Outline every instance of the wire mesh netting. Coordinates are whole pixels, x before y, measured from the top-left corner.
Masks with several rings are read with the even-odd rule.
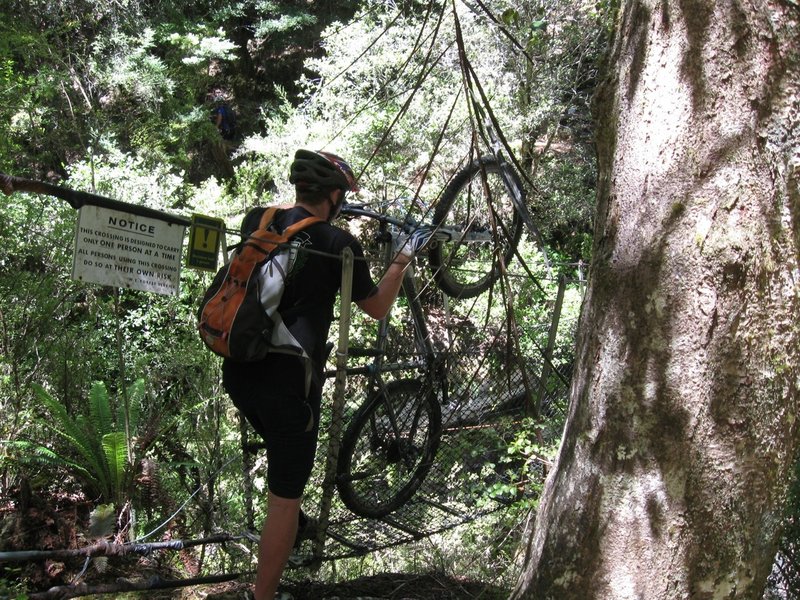
[[[508,316],[509,304],[486,304],[486,298],[461,302],[445,298],[429,286],[420,296],[427,331],[445,368],[446,392],[437,388],[436,400],[441,406],[441,437],[431,465],[420,486],[407,502],[383,516],[372,517],[356,514],[346,507],[337,493],[333,495],[323,553],[314,557],[311,543],[303,546],[300,553],[309,561],[354,557],[417,540],[471,521],[525,499],[535,499],[541,490],[548,464],[547,448],[558,443],[565,415],[571,364],[571,356],[549,356],[547,338],[560,333],[571,338],[576,323],[561,317],[552,297],[544,300],[536,322],[519,323]],[[408,309],[411,299],[405,299],[394,313],[387,335],[389,339],[383,376],[390,382],[418,381],[425,376],[418,364],[426,362],[415,354],[413,336],[420,334]],[[320,452],[324,451],[331,435],[341,435],[361,405],[370,398],[369,358],[351,359],[348,366],[356,373],[348,376],[343,423],[331,423],[329,414],[323,416]],[[333,484],[320,469],[307,487],[306,510],[312,514],[324,486]],[[525,451],[513,452],[516,440],[532,440]],[[542,344],[521,343],[522,338],[541,337]]]
[[[334,504],[327,533],[328,538],[323,558],[330,559],[355,556],[413,541],[476,519],[497,510],[522,497],[536,498],[543,482],[545,463],[538,457],[509,457],[508,448],[521,432],[528,399],[520,376],[509,380],[509,384],[494,389],[491,396],[486,395],[486,385],[474,384],[474,395],[464,397],[464,407],[454,403],[444,407],[442,438],[432,467],[422,485],[408,502],[390,514],[379,519],[369,519],[353,514],[337,500]],[[559,423],[566,399],[566,386],[545,395],[545,404]],[[560,429],[555,426],[541,432],[543,441],[552,441],[560,435]]]

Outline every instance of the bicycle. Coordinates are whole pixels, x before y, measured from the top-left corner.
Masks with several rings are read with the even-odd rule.
[[[404,277],[402,288],[409,304],[417,347],[413,359],[391,363],[385,363],[389,333],[389,317],[379,320],[376,344],[371,348],[350,348],[349,355],[353,357],[367,357],[372,360],[367,366],[347,368],[348,375],[367,375],[369,383],[367,400],[358,408],[343,435],[337,464],[336,483],[340,498],[353,513],[370,518],[382,518],[408,501],[422,483],[433,462],[441,436],[441,402],[446,402],[448,389],[443,356],[433,346],[414,279],[409,268]],[[378,221],[379,229],[376,238],[385,261],[392,261],[393,237],[390,227],[408,231],[415,229],[417,225],[412,219],[401,220],[374,212],[360,205],[344,204],[341,213],[343,217],[366,217]],[[383,375],[388,372],[421,370],[424,376],[419,379],[402,378],[387,383]],[[436,233],[441,241],[456,233],[442,228]],[[442,400],[437,397],[437,390],[441,390]]]
[[[405,504],[421,486],[433,463],[442,436],[442,406],[448,404],[447,355],[434,347],[413,277],[407,271],[402,288],[408,302],[415,334],[418,360],[385,363],[389,318],[380,321],[375,348],[353,349],[349,355],[372,358],[372,363],[362,368],[348,368],[348,373],[368,375],[368,399],[358,408],[343,435],[337,466],[336,485],[343,503],[355,514],[372,518],[383,517]],[[431,223],[436,233],[428,247],[428,264],[437,287],[449,297],[464,299],[480,295],[492,286],[515,256],[524,228],[540,249],[546,267],[548,263],[542,238],[526,207],[526,193],[519,176],[504,155],[513,156],[483,93],[480,89],[482,103],[473,96],[471,104],[483,142],[490,152],[474,159],[450,180],[435,207]],[[378,239],[387,262],[392,259],[391,227],[410,233],[421,224],[409,216],[401,220],[369,210],[364,205],[344,205],[341,214],[346,217],[366,217],[379,223]],[[420,370],[423,377],[399,379],[386,383],[382,374],[399,370]]]
[[[351,348],[349,356],[371,358],[367,366],[346,368],[349,375],[367,375],[367,400],[358,407],[343,435],[337,464],[336,483],[340,498],[353,513],[369,518],[384,517],[406,503],[421,486],[433,463],[442,435],[442,406],[449,404],[447,354],[434,347],[415,279],[408,270],[401,287],[407,300],[415,335],[415,359],[386,363],[389,317],[379,321],[376,345],[371,348]],[[458,173],[446,189],[433,215],[434,237],[427,252],[436,284],[447,295],[461,297],[478,294],[488,288],[500,274],[496,246],[491,242],[499,229],[511,232],[500,250],[505,260],[511,260],[522,232],[522,219],[509,202],[506,207],[511,214],[492,208],[491,196],[480,196],[489,199],[484,213],[476,212],[470,189],[476,179],[485,189],[489,173],[495,190],[509,179],[522,190],[518,178],[511,168],[492,157],[481,157]],[[370,210],[363,205],[344,204],[341,214],[345,218],[368,218],[378,222],[377,241],[386,264],[393,259],[393,235],[390,229],[412,233],[420,224],[412,218],[399,219]],[[421,378],[402,378],[387,382],[384,378],[385,373],[412,370],[422,372]]]

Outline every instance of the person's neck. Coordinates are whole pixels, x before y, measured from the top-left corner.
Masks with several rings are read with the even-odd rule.
[[[295,201],[295,207],[300,207],[304,209],[313,216],[316,216],[324,220],[326,220],[329,214],[329,204],[325,202],[317,204],[312,205],[301,201]]]

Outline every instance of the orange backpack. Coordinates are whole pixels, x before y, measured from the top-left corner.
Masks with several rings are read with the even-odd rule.
[[[240,245],[229,262],[218,271],[203,297],[198,314],[198,326],[200,337],[209,349],[221,356],[244,362],[261,360],[270,352],[294,353],[307,359],[306,352],[284,325],[278,309],[287,276],[298,253],[298,243],[292,243],[292,237],[303,229],[324,219],[309,216],[279,232],[274,218],[284,207],[272,206],[264,210],[257,229]]]

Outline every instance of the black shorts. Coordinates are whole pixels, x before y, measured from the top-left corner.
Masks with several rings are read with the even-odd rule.
[[[267,480],[269,490],[277,496],[290,499],[300,498],[313,469],[318,437],[321,396],[321,389],[313,384],[309,398],[305,397],[305,377],[303,363],[296,357],[278,354],[273,354],[263,361],[256,363],[238,363],[227,359],[223,364],[223,384],[234,404],[265,442],[267,447]]]

